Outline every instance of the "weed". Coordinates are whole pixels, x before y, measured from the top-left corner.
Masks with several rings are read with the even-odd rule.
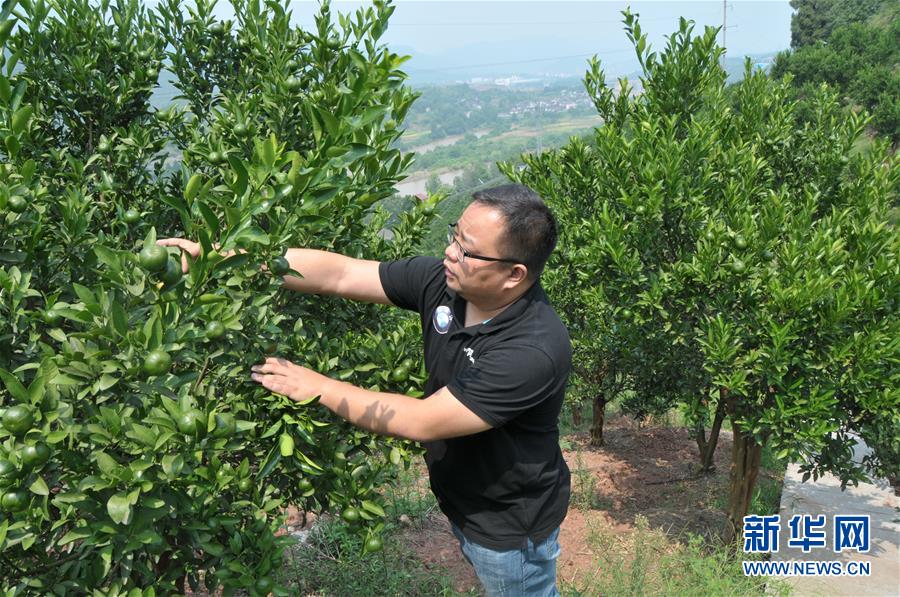
[[[582,452],[580,450],[575,453],[575,467],[571,472],[574,478],[574,485],[572,489],[570,504],[574,507],[581,510],[586,510],[610,505],[605,503],[601,504],[596,495],[596,480],[590,470],[585,467],[582,456]]]
[[[561,582],[561,594],[570,596],[595,595],[666,595],[758,595],[765,592],[777,595],[786,594],[786,585],[766,578],[744,577],[740,559],[747,559],[746,554],[739,554],[732,548],[708,544],[702,537],[687,534],[681,538],[671,538],[663,530],[650,528],[646,517],[636,516],[634,532],[629,536],[618,535],[601,521],[592,522],[588,535],[588,546],[594,553],[602,554],[593,571],[571,582]]]
[[[449,577],[436,574],[421,563],[410,548],[399,541],[400,536],[390,532],[396,529],[392,524],[385,530],[384,551],[373,554],[363,554],[362,539],[350,531],[345,523],[339,519],[322,517],[311,532],[306,543],[295,548],[284,571],[282,582],[290,587],[290,594],[309,595],[434,595],[456,595]]]

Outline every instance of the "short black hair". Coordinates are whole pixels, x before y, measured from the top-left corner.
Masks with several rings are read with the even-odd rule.
[[[535,279],[539,277],[557,242],[557,232],[556,221],[550,210],[539,195],[527,186],[519,184],[507,184],[478,191],[473,194],[473,201],[498,210],[504,221],[505,229],[500,241],[500,248],[504,258],[513,259],[527,266],[529,278]]]

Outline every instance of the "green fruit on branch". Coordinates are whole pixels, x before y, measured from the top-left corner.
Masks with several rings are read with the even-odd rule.
[[[130,208],[124,212],[123,217],[123,221],[127,224],[133,224],[139,222],[141,218],[141,214],[136,209]]]
[[[145,269],[151,272],[161,272],[166,268],[169,254],[164,247],[154,244],[141,250],[139,254],[139,264]]]
[[[360,521],[360,515],[359,510],[353,507],[349,507],[344,509],[341,515],[342,519],[346,522],[351,524]]]
[[[0,458],[0,483],[7,482],[18,477],[18,471],[12,462],[4,458]]]
[[[299,91],[302,87],[302,82],[298,77],[290,76],[285,81],[285,87],[288,91],[293,92]]]
[[[34,416],[31,408],[24,405],[15,405],[10,407],[3,413],[2,420],[2,424],[5,429],[14,435],[21,435],[30,430],[34,422]]]
[[[34,469],[44,465],[49,459],[51,455],[50,449],[44,442],[39,442],[33,445],[27,445],[22,450],[21,456],[24,467],[28,469]]]
[[[53,308],[51,308],[43,312],[43,321],[48,325],[53,326],[57,326],[61,323],[62,319],[62,315],[58,311]]]
[[[204,417],[200,411],[193,409],[182,414],[177,421],[177,426],[179,431],[187,435],[194,435],[205,426],[202,425]]]
[[[213,340],[218,339],[224,336],[226,332],[226,329],[223,323],[219,321],[211,321],[206,324],[205,330],[205,334],[208,339]]]
[[[234,416],[229,413],[216,413],[214,418],[215,422],[215,428],[213,432],[215,437],[232,437],[236,432],[236,422]]]
[[[10,211],[14,213],[23,213],[27,208],[27,202],[23,196],[17,195],[13,195],[8,199],[7,205]]]
[[[161,349],[157,349],[150,352],[146,357],[143,363],[143,369],[148,375],[155,376],[165,374],[171,366],[171,358],[168,353]]]
[[[259,593],[265,595],[269,594],[274,588],[274,584],[272,580],[267,576],[263,576],[256,581],[255,586],[255,590]]]
[[[369,553],[381,551],[383,548],[383,542],[381,538],[377,535],[373,535],[367,539],[364,546],[364,550]]]
[[[15,490],[4,493],[0,499],[0,505],[5,511],[13,513],[20,512],[26,509],[30,500],[28,492],[21,490]]]
[[[166,262],[165,269],[159,274],[159,278],[165,285],[167,287],[173,286],[181,280],[182,276],[182,271],[181,264],[174,258],[169,257]]]
[[[409,369],[403,366],[399,366],[392,370],[390,377],[390,381],[397,383],[402,383],[407,381],[409,377]]]
[[[288,260],[285,257],[281,256],[273,259],[268,267],[273,274],[282,276],[288,274],[291,268]]]

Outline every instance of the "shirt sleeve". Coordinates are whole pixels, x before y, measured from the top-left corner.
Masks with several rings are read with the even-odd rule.
[[[523,345],[496,348],[478,357],[476,363],[461,372],[447,384],[448,390],[464,405],[493,427],[499,427],[548,398],[553,396],[556,384],[556,371],[551,358],[543,351],[536,347]]]
[[[381,262],[379,266],[379,273],[382,285],[386,295],[393,304],[401,308],[421,313],[424,308],[425,300],[429,287],[438,281],[443,271],[442,261],[434,257],[417,256],[394,261]]]

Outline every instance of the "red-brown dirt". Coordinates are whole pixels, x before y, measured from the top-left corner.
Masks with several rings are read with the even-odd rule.
[[[722,494],[727,485],[732,435],[723,429],[715,457],[716,472],[705,476],[697,474],[698,460],[696,444],[686,429],[656,426],[640,428],[633,419],[615,416],[607,419],[604,436],[606,445],[599,448],[590,446],[588,433],[575,434],[564,438],[564,456],[572,473],[572,501],[560,534],[562,553],[558,562],[558,576],[561,581],[572,582],[602,565],[603,553],[595,553],[588,540],[592,526],[602,525],[604,530],[625,537],[633,532],[635,515],[647,517],[650,528],[658,528],[675,537],[687,532],[711,536],[719,532],[725,520],[714,497]],[[431,512],[422,521],[405,530],[403,540],[411,546],[425,566],[451,576],[458,591],[478,590],[479,584],[470,565],[464,558],[446,520],[440,512]]]

